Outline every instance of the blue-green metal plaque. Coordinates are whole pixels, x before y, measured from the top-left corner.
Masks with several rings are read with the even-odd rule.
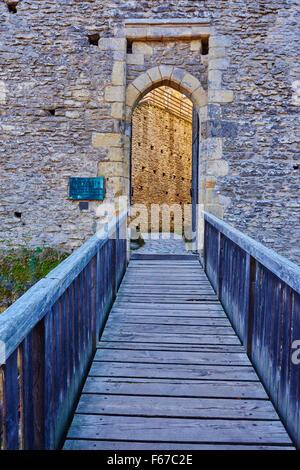
[[[70,199],[77,200],[103,200],[105,191],[104,190],[104,177],[84,178],[79,178],[70,178],[69,183],[69,195]]]

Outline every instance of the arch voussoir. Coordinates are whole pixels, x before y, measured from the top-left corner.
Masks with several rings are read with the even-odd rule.
[[[197,107],[205,106],[207,103],[207,96],[199,80],[191,74],[182,69],[166,65],[160,65],[151,68],[140,75],[127,87],[126,98],[126,112],[127,120],[129,119],[130,109],[132,110],[140,99],[147,93],[158,86],[167,84],[184,93],[191,99]]]

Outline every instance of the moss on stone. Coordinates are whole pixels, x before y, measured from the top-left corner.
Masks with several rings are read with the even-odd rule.
[[[0,252],[0,313],[2,312],[33,285],[45,276],[60,263],[70,255],[68,253],[47,247],[39,248],[32,249],[24,248],[7,250]]]

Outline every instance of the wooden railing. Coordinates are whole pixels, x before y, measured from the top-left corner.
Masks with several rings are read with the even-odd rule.
[[[204,237],[204,264],[205,270],[222,304],[246,349],[248,354],[289,432],[296,444],[300,448],[300,311],[300,268],[292,262],[277,254],[210,214],[204,213],[205,228]]]
[[[96,343],[125,270],[127,262],[127,214],[123,213],[111,222],[44,278],[38,282],[0,316],[0,374],[1,378],[0,391],[1,412],[0,429],[0,448],[9,450],[24,449],[59,449],[96,347]]]

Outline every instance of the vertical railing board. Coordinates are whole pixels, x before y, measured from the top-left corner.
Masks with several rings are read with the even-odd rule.
[[[271,362],[269,366],[270,380],[269,379],[270,387],[270,391],[277,408],[278,406],[278,400],[279,374],[279,355],[281,342],[280,341],[280,318],[282,317],[283,299],[282,282],[276,282],[275,286],[273,304],[271,326],[272,324],[271,345]]]
[[[281,340],[281,346],[280,377],[278,391],[278,408],[283,419],[287,421],[288,391],[289,371],[291,359],[290,350],[291,352],[291,323],[292,309],[291,290],[289,286],[285,285],[283,287],[283,300],[284,306],[282,319]]]
[[[32,331],[23,341],[20,347],[20,388],[21,386],[20,395],[20,410],[21,432],[21,448],[24,450],[30,450],[34,449],[34,437],[33,398],[33,380],[32,357],[32,350],[33,336]]]
[[[217,273],[218,261],[218,232],[212,227],[208,224],[206,224],[205,229],[205,235],[207,255],[205,261],[205,271],[216,293],[218,289],[218,277]]]
[[[44,395],[44,449],[49,450],[53,448],[53,426],[54,422],[53,417],[53,396],[54,362],[53,339],[53,312],[51,311],[45,316],[44,323]]]
[[[45,360],[44,362],[45,354],[45,335],[44,318],[36,326],[33,331],[33,371],[34,393],[34,446],[35,450],[41,450],[45,449],[45,431],[44,433],[45,411],[44,393],[45,385]]]
[[[65,291],[60,299],[59,303],[60,313],[60,335],[62,360],[61,363],[61,379],[62,393],[62,397],[65,397],[68,390],[68,376],[67,345],[67,324],[66,313],[67,315],[66,308],[66,293]]]
[[[92,345],[92,349],[94,350],[96,346],[98,340],[97,333],[97,326],[96,321],[98,301],[97,298],[98,293],[97,292],[97,256],[98,255],[94,256],[91,262],[91,318],[91,323]]]
[[[62,400],[61,374],[60,374],[62,357],[61,351],[60,332],[60,319],[59,304],[60,303],[56,302],[52,309],[53,317],[53,338],[54,360],[54,396],[53,405],[54,421],[56,422],[58,415],[60,404]]]
[[[75,374],[75,338],[74,321],[75,323],[74,312],[74,281],[68,289],[68,318],[69,328],[68,326],[69,336],[69,373],[70,383],[73,383],[73,379]]]
[[[244,288],[245,295],[244,299],[243,310],[245,319],[244,324],[244,333],[243,331],[244,344],[249,357],[251,356],[252,339],[253,331],[254,307],[254,298],[255,260],[247,252],[246,255],[245,269]]]
[[[222,272],[220,273],[220,266],[219,268],[219,275],[220,279],[219,283],[220,287],[219,292],[219,297],[226,311],[228,311],[231,320],[240,338],[244,339],[244,326],[245,316],[247,316],[248,306],[249,286],[246,279],[247,275],[246,261],[246,257],[238,247],[234,246],[228,238],[222,236],[222,250],[219,251],[223,259],[219,261],[219,265],[222,266]]]
[[[19,421],[18,416],[19,400],[18,377],[18,350],[16,350],[7,360],[5,365],[2,366],[3,372],[3,428],[3,448],[6,450],[19,450]]]

